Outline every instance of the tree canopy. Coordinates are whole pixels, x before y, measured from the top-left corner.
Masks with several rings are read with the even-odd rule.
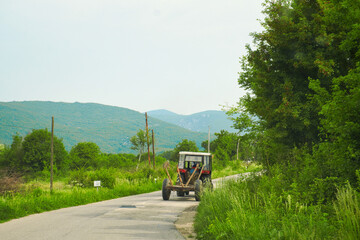
[[[355,172],[360,166],[360,86],[359,81],[360,61],[360,0],[278,0],[274,1],[266,0],[264,4],[264,11],[265,17],[262,23],[264,31],[252,34],[254,45],[247,45],[247,53],[241,60],[241,70],[238,82],[241,87],[248,90],[248,94],[241,98],[237,109],[246,111],[248,115],[257,117],[259,121],[255,130],[259,133],[254,141],[262,146],[263,159],[267,165],[278,163],[288,164],[290,155],[292,166],[296,164],[311,163],[316,172],[315,176],[323,178],[334,177],[340,182],[349,179],[354,183],[356,178]],[[241,130],[252,124],[240,122],[245,118],[237,117],[234,126]],[[311,157],[293,157],[294,152],[306,148]]]
[[[242,69],[239,80],[239,85],[251,92],[241,100],[248,111],[261,119],[264,128],[275,131],[278,142],[288,145],[295,145],[299,146],[307,142],[319,142],[319,131],[318,127],[321,117],[318,113],[322,107],[310,97],[314,94],[313,89],[309,88],[309,83],[314,79],[318,80],[323,88],[330,92],[332,88],[332,79],[348,74],[349,70],[356,66],[357,52],[356,33],[359,17],[353,7],[357,1],[331,1],[305,1],[297,0],[291,1],[279,0],[277,1],[265,1],[265,19],[262,24],[266,31],[252,34],[255,48],[247,47],[248,54],[241,59]],[[338,14],[340,9],[343,14]],[[349,37],[348,33],[352,33]]]
[[[92,142],[81,142],[74,146],[71,150],[69,156],[70,154],[71,164],[71,168],[77,169],[93,167],[96,167],[101,153],[100,149],[98,145]]]
[[[51,133],[46,129],[37,129],[39,130],[34,130],[28,135],[24,139],[22,143],[22,149],[20,153],[20,159],[18,168],[22,169],[26,169],[34,172],[41,171],[46,168],[50,168],[51,148]],[[64,166],[64,160],[66,159],[67,153],[61,139],[59,139],[54,135],[54,165],[60,168]],[[17,149],[19,148],[19,139],[16,139],[11,146]]]
[[[179,157],[179,152],[182,151],[198,152],[199,150],[195,142],[187,139],[182,139],[182,141],[178,143],[174,149],[174,157],[175,157],[174,161],[178,161],[177,160]]]

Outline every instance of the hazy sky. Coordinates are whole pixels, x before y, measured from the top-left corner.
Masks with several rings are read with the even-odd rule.
[[[239,58],[246,53],[245,44],[253,42],[248,33],[258,32],[262,29],[258,20],[263,18],[261,0],[0,0],[0,101],[12,101],[35,100],[71,102],[93,102],[128,108],[142,112],[157,109],[166,109],[182,114],[189,114],[206,110],[220,110],[220,105],[235,104],[244,91],[237,86],[238,73],[240,69]]]

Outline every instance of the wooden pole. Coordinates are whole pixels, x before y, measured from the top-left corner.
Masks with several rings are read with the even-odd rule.
[[[50,166],[51,164],[50,169],[50,192],[54,191],[53,190],[53,154],[54,146],[53,148],[54,143],[53,139],[54,137],[54,118],[52,115],[52,122],[51,139],[51,159]]]
[[[208,136],[208,153],[210,153],[210,127],[209,125]]]
[[[177,171],[179,178],[179,179],[181,186],[184,186],[181,175],[177,164]]]
[[[152,128],[152,144],[153,158],[153,167],[155,170],[155,142],[154,135],[154,131]]]
[[[148,127],[148,123],[147,112],[145,113],[146,125],[146,129],[147,143],[148,153],[148,157],[149,167],[151,167],[150,151],[149,142],[149,136]]]
[[[197,170],[199,166],[199,164],[196,164],[196,166],[193,173],[192,174],[188,180],[185,186],[186,187],[187,187],[191,180]]]

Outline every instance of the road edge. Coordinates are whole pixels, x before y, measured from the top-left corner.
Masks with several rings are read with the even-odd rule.
[[[193,224],[194,226],[194,221],[197,210],[198,204],[187,208],[181,213],[175,223],[175,226],[177,230],[184,238],[184,239],[189,240],[196,239],[196,234]]]

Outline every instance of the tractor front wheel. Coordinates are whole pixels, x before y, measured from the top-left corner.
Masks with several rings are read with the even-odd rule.
[[[171,194],[171,190],[167,188],[169,187],[167,186],[170,186],[170,180],[166,178],[167,179],[164,179],[162,186],[162,194],[163,200],[169,200]]]

